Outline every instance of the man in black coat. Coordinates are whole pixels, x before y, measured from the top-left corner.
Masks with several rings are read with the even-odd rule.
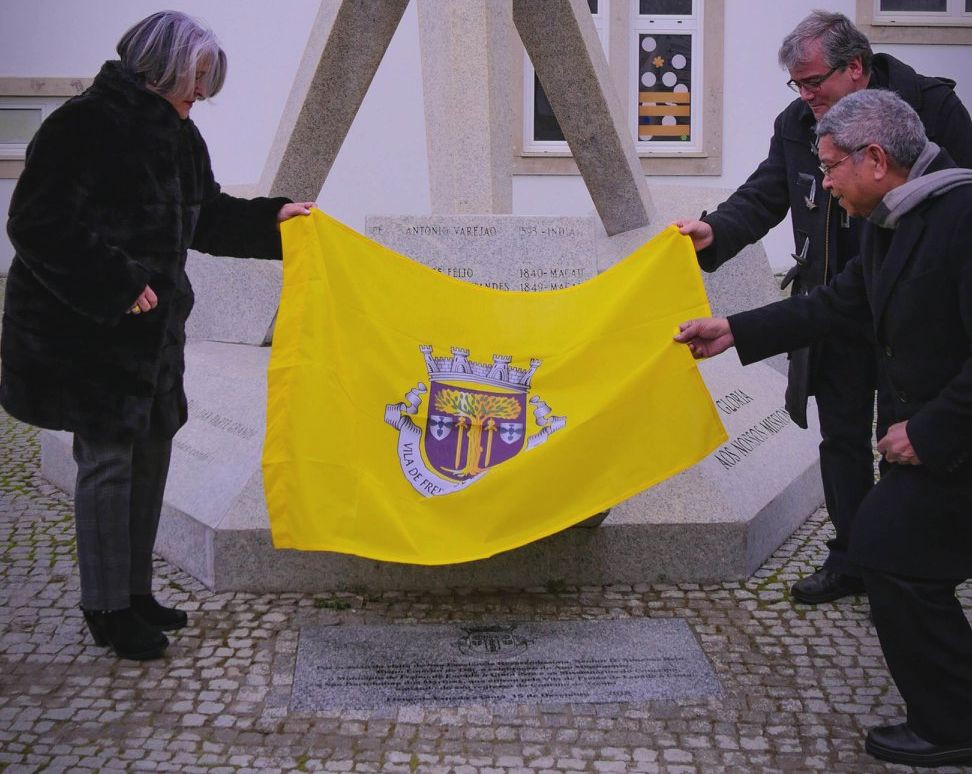
[[[735,345],[744,364],[827,338],[846,337],[865,327],[873,338],[881,371],[879,390],[887,426],[877,442],[886,464],[882,478],[863,499],[851,533],[848,556],[862,572],[881,646],[890,671],[907,705],[907,722],[870,730],[866,749],[878,758],[915,765],[972,763],[972,629],[954,592],[957,585],[972,576],[972,170],[955,168],[948,154],[926,138],[919,118],[901,98],[889,91],[865,90],[840,100],[817,126],[823,185],[850,215],[863,217],[861,251],[828,286],[726,319],[696,320],[682,325],[677,340],[687,343],[696,357],[708,357]]]
[[[795,240],[794,262],[782,286],[792,283],[792,295],[804,294],[834,277],[859,250],[858,225],[823,187],[819,170],[814,129],[817,121],[843,96],[870,87],[897,91],[917,112],[930,139],[948,151],[958,166],[972,167],[972,119],[952,89],[953,82],[923,76],[889,55],[873,55],[867,38],[842,14],[814,11],[783,40],[778,59],[792,77],[787,85],[800,94],[776,119],[768,157],[728,200],[700,221],[677,220],[682,232],[692,237],[702,269],[712,272],[748,245],[756,242],[791,213]],[[815,342],[812,347],[791,352],[786,407],[795,423],[806,428],[807,395],[816,397],[821,432],[820,457],[826,504],[837,535],[828,544],[829,556],[821,569],[796,583],[790,592],[795,600],[811,605],[863,591],[859,572],[848,559],[847,549],[853,515],[873,483],[872,431],[875,373],[870,340],[862,333]]]

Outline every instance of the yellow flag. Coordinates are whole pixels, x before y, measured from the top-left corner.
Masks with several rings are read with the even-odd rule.
[[[579,286],[535,293],[489,289],[450,278],[389,250],[318,211],[283,223],[284,281],[269,370],[269,399],[262,472],[275,547],[335,551],[381,560],[432,565],[478,560],[563,530],[696,463],[727,437],[688,349],[671,341],[680,321],[710,314],[691,242],[671,227],[614,267]]]

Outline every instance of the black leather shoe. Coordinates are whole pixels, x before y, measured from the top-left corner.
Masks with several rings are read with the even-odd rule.
[[[104,611],[81,610],[96,645],[108,646],[121,658],[136,660],[149,660],[161,657],[169,643],[168,639],[160,631],[141,620],[130,608],[120,610]]]
[[[796,582],[790,590],[791,596],[795,601],[805,604],[817,604],[836,600],[846,596],[864,593],[865,587],[862,579],[853,576],[840,574],[825,568],[821,568],[812,574]]]
[[[918,736],[905,722],[901,724],[879,727],[870,730],[867,735],[865,746],[867,752],[877,758],[890,762],[929,767],[953,764],[972,764],[972,739],[960,744],[938,745],[927,741]]]
[[[172,608],[161,605],[150,593],[145,595],[131,595],[130,600],[132,609],[138,617],[160,631],[173,631],[187,626],[188,618],[185,612],[176,608]]]

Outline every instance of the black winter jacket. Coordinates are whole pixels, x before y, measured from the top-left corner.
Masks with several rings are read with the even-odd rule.
[[[804,101],[795,99],[776,118],[768,156],[731,197],[703,219],[713,228],[714,244],[698,253],[701,268],[712,272],[748,245],[760,240],[790,212],[795,240],[794,265],[786,280],[791,281],[794,296],[831,280],[860,250],[859,226],[822,187],[823,179],[815,149],[815,117]],[[869,88],[887,88],[900,94],[920,116],[929,138],[946,150],[959,167],[972,167],[972,118],[953,91],[954,81],[918,75],[911,67],[888,55],[878,54],[873,57]],[[794,420],[805,427],[806,401],[812,385],[812,359],[805,351],[792,355],[786,406]]]
[[[185,267],[188,247],[225,256],[281,258],[275,215],[288,199],[237,199],[222,193],[213,177],[207,148],[192,120],[182,120],[167,101],[145,89],[116,62],[106,62],[90,89],[65,103],[44,122],[28,148],[26,164],[13,195],[7,231],[16,252],[7,280],[0,350],[0,403],[14,417],[41,427],[69,430],[92,437],[126,437],[149,430],[171,436],[186,421],[186,401],[182,386],[184,325],[194,302]],[[125,314],[147,284],[159,295],[158,308],[140,315]]]
[[[907,435],[922,465],[892,465],[895,497],[882,496],[876,509],[870,496],[854,521],[855,562],[909,577],[972,578],[972,307],[972,185],[965,185],[925,202],[903,216],[894,231],[863,222],[861,252],[826,288],[729,317],[740,361],[747,364],[846,330],[848,324],[866,325],[873,333],[876,354],[885,378],[880,383],[888,424],[907,421]],[[940,153],[926,173],[952,166],[946,153]],[[886,490],[890,478],[884,475],[877,487]]]

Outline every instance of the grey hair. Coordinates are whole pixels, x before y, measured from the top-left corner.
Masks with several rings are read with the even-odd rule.
[[[830,136],[833,143],[843,151],[848,152],[865,145],[876,144],[882,147],[893,162],[905,168],[910,168],[926,145],[927,139],[924,127],[916,112],[897,94],[891,91],[878,89],[863,89],[844,97],[834,104],[820,120],[815,128],[818,137]]]
[[[785,69],[792,70],[806,63],[808,56],[808,47],[814,41],[819,40],[824,58],[828,66],[832,68],[846,67],[854,57],[860,57],[863,71],[865,75],[870,73],[873,54],[869,40],[844,14],[815,10],[802,21],[783,39],[778,56],[780,65]]]
[[[197,70],[202,62],[208,65],[208,70],[199,80],[203,98],[214,96],[222,87],[227,73],[227,58],[213,32],[199,21],[183,13],[169,10],[157,12],[137,23],[122,36],[116,48],[124,68],[165,97],[191,98],[195,89]]]

